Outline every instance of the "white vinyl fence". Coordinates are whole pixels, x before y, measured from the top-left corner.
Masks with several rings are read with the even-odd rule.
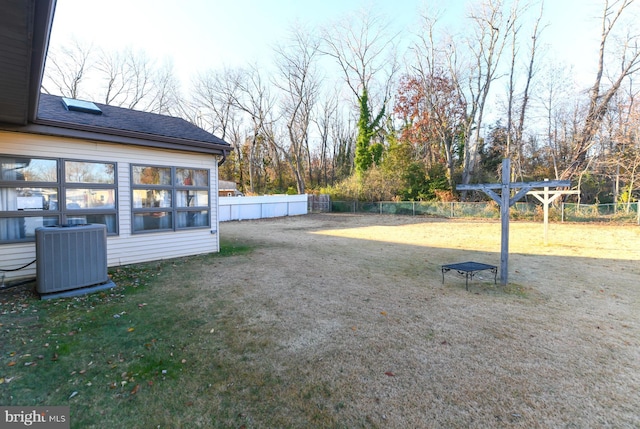
[[[307,195],[272,195],[270,196],[259,196],[219,197],[219,221],[242,220],[267,218],[308,214],[308,206]]]

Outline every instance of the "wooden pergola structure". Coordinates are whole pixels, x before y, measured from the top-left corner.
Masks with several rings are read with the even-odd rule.
[[[545,247],[548,243],[549,205],[562,195],[572,195],[579,194],[580,190],[563,190],[565,189],[550,190],[548,185],[541,190],[532,190],[527,193],[528,195],[532,195],[543,204],[544,239]],[[544,183],[548,183],[547,179]]]

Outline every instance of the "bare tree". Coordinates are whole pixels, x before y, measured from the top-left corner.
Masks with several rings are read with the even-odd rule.
[[[100,97],[105,104],[132,109],[136,108],[149,111],[153,110],[152,106],[155,106],[156,110],[161,110],[155,102],[162,91],[176,91],[177,85],[171,66],[157,71],[155,61],[151,60],[144,51],[134,52],[131,48],[127,48],[122,51],[116,52],[101,51],[99,58],[96,62],[95,69],[95,75],[102,83],[97,90],[102,93]],[[167,102],[167,97],[163,100]]]
[[[640,108],[636,102],[639,92],[633,85],[633,79],[629,79],[624,91],[619,92],[612,101],[612,105],[604,119],[605,124],[601,133],[606,129],[608,138],[601,138],[600,161],[609,172],[612,179],[613,195],[613,201],[625,203],[627,213],[630,209],[630,205],[633,200],[633,196],[638,187],[638,175],[640,171]]]
[[[248,143],[249,179],[249,190],[251,194],[255,192],[258,178],[257,173],[262,170],[263,162],[264,147],[267,143],[267,135],[273,132],[274,112],[275,101],[270,89],[267,85],[259,66],[254,64],[247,69],[242,70],[238,77],[237,86],[237,91],[232,94],[234,106],[242,112],[247,115],[250,125],[249,135],[247,139]]]
[[[104,96],[102,100],[103,103],[109,105],[117,104],[117,100],[121,98],[126,98],[130,83],[130,77],[126,57],[122,51],[107,51],[101,50],[95,68],[101,76],[104,83]]]
[[[136,54],[129,49],[127,59],[127,65],[130,72],[130,87],[127,95],[125,101],[121,104],[131,109],[136,108],[151,92],[154,86],[153,73],[155,66],[153,62],[148,57],[143,51]]]
[[[437,13],[426,9],[422,15],[422,33],[412,48],[415,58],[415,63],[402,82],[399,89],[402,94],[396,101],[396,112],[402,111],[414,118],[410,128],[419,130],[418,134],[412,133],[416,144],[428,145],[435,144],[435,148],[425,147],[424,156],[429,156],[428,167],[444,158],[447,168],[449,184],[453,190],[454,171],[456,164],[457,141],[460,129],[466,116],[466,106],[456,79],[451,76],[452,69],[448,66],[452,51],[446,46],[436,40]]]
[[[211,71],[197,75],[193,81],[193,99],[197,113],[197,124],[202,127],[218,134],[223,139],[227,138],[228,129],[233,122],[237,121],[236,102],[240,97],[240,86],[243,72],[239,69],[224,68],[218,71]]]
[[[613,32],[617,23],[621,22],[624,13],[630,10],[635,0],[605,0],[601,21],[601,31],[598,55],[598,63],[594,82],[589,92],[589,105],[583,124],[572,149],[571,161],[569,165],[560,175],[563,179],[573,178],[587,163],[587,153],[595,142],[594,138],[602,124],[602,120],[610,107],[610,102],[625,80],[640,70],[640,35],[628,33],[622,41],[615,40]],[[603,80],[605,73],[607,49],[610,43],[614,43],[621,48],[617,55],[619,59],[618,70],[609,77],[610,85],[607,89],[603,88]]]
[[[167,62],[154,72],[154,83],[152,93],[146,103],[145,110],[160,114],[171,115],[175,115],[179,114],[180,106],[183,102],[179,82],[176,76],[171,62]]]
[[[516,102],[516,86],[514,81],[517,69],[517,62],[520,41],[518,35],[521,28],[520,24],[511,26],[511,59],[508,89],[507,124],[507,144],[505,152],[505,157],[512,158],[514,169],[514,175],[517,168],[518,174],[521,178],[523,174],[523,136],[525,125],[526,112],[529,106],[531,85],[536,69],[536,58],[539,39],[544,28],[540,25],[543,17],[544,5],[544,0],[540,4],[539,13],[534,23],[530,38],[531,42],[529,52],[524,88],[521,94],[519,109],[515,106]],[[514,119],[514,115],[518,115],[518,120]]]
[[[545,123],[544,133],[548,157],[548,169],[553,172],[553,177],[557,179],[565,165],[564,163],[570,151],[568,146],[574,135],[576,115],[580,112],[579,106],[574,99],[574,84],[571,78],[574,70],[561,63],[554,63],[548,67],[542,79],[543,83],[540,88],[539,95],[535,98],[542,107]]]
[[[487,101],[492,83],[499,77],[498,72],[501,57],[510,33],[518,17],[517,1],[505,18],[503,10],[505,6],[502,0],[485,0],[476,8],[471,10],[470,17],[473,33],[467,40],[467,47],[471,55],[471,61],[468,65],[469,71],[467,76],[468,90],[468,96],[467,105],[469,110],[465,128],[465,138],[462,183],[469,184],[477,169],[479,146]]]
[[[362,9],[358,16],[348,16],[325,31],[323,37],[325,45],[324,53],[335,59],[343,75],[346,84],[355,97],[360,110],[356,152],[356,171],[366,170],[375,156],[371,151],[371,140],[379,131],[381,122],[392,91],[392,81],[398,69],[395,42],[396,36],[388,33],[389,24],[385,18],[375,14],[371,7],[367,10]]]
[[[287,147],[275,140],[272,143],[283,155],[289,164],[296,181],[298,194],[305,193],[305,163],[311,176],[311,168],[309,144],[309,130],[312,119],[313,110],[319,97],[320,81],[316,64],[319,53],[320,40],[310,32],[298,26],[291,29],[290,33],[289,44],[278,46],[275,51],[278,75],[273,84],[281,91],[281,107],[283,118],[286,122],[288,141]]]
[[[135,52],[129,48],[119,51],[94,51],[90,46],[86,46],[75,41],[61,48],[52,48],[49,54],[42,88],[44,92],[56,94],[71,98],[84,98],[90,100],[100,101],[105,104],[166,114],[178,113],[181,100],[179,85],[171,63],[166,61],[160,68],[142,51]]]
[[[320,140],[319,155],[319,166],[317,183],[325,186],[330,183],[330,177],[332,184],[335,177],[335,165],[328,165],[331,158],[330,145],[332,137],[331,132],[331,127],[338,110],[338,96],[335,92],[332,94],[324,94],[319,101],[319,107],[318,112],[313,120],[316,125]]]
[[[87,79],[87,75],[93,66],[92,59],[93,61],[92,47],[89,45],[83,45],[78,40],[74,40],[68,44],[58,48],[54,48],[50,49],[47,57],[47,64],[44,78],[43,91],[50,94],[55,93],[70,98],[77,99],[86,95],[81,90],[81,86]],[[50,84],[53,88],[47,88]]]
[[[232,144],[234,151],[233,161],[234,165],[234,175],[242,188],[244,185],[244,174],[247,161],[244,157],[243,146],[245,139],[242,129],[242,112],[237,102],[242,99],[242,92],[244,73],[243,69],[224,68],[220,70],[200,74],[193,80],[193,108],[195,115],[195,123],[199,126],[212,132]]]

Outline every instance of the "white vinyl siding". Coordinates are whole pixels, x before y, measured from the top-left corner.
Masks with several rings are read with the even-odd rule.
[[[178,151],[155,149],[126,145],[0,131],[0,153],[11,155],[75,159],[90,161],[113,162],[117,165],[119,235],[107,237],[108,266],[115,266],[219,251],[217,204],[218,157],[212,155]],[[172,165],[209,170],[211,218],[210,228],[162,232],[151,234],[131,234],[131,217],[130,168],[132,164]],[[35,259],[35,243],[0,244],[0,269],[19,267]],[[35,264],[26,269],[16,272],[6,274],[6,278],[31,277],[35,275]]]

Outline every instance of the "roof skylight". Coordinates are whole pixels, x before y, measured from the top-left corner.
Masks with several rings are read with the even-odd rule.
[[[93,114],[97,115],[101,115],[102,113],[101,109],[96,105],[92,102],[84,101],[62,97],[62,102],[65,108],[70,111],[74,111]]]

